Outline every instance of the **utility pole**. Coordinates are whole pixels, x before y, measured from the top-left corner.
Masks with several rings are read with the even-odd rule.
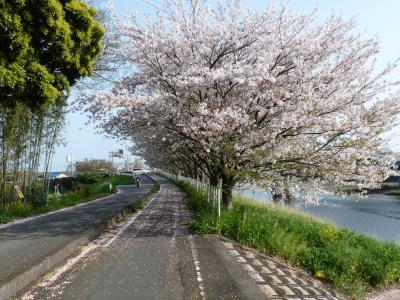
[[[75,174],[75,165],[74,163],[72,154],[68,154],[67,157],[67,162],[68,164],[66,172],[68,175],[69,176],[73,177]]]
[[[109,154],[109,160],[110,164],[109,175],[110,177],[112,174],[112,168],[114,164],[113,163],[113,159],[114,157],[123,158],[124,156],[123,150],[121,149],[117,150],[119,151],[110,151]]]

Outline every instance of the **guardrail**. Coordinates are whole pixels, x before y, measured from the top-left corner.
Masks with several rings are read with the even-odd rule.
[[[222,185],[221,180],[217,186],[212,186],[209,182],[187,177],[180,175],[176,175],[160,170],[155,171],[160,174],[173,181],[181,181],[186,182],[190,184],[195,187],[197,191],[204,193],[205,196],[208,203],[217,210],[216,211],[219,218],[221,214]]]

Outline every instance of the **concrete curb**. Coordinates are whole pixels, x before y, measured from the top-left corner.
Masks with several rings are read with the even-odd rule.
[[[26,288],[40,277],[44,275],[47,272],[51,270],[57,265],[80,250],[81,247],[86,245],[90,242],[97,238],[109,227],[125,218],[127,214],[128,206],[126,206],[123,211],[104,217],[99,228],[89,231],[51,255],[46,257],[40,262],[23,273],[20,274],[5,284],[0,287],[0,300],[5,300],[16,295]]]
[[[98,228],[89,231],[83,234],[78,238],[51,255],[44,258],[43,260],[26,271],[18,275],[0,287],[0,300],[5,300],[15,296],[28,287],[39,278],[66,259],[79,251],[81,247],[86,245],[90,242],[97,238],[109,227],[126,218],[129,207],[129,205],[140,199],[139,198],[126,205],[122,211],[104,216]],[[104,198],[93,200],[96,201],[104,199]],[[107,198],[114,195],[104,197]]]

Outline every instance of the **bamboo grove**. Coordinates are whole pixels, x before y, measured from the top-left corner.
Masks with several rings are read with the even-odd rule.
[[[1,160],[0,189],[0,196],[3,204],[15,200],[15,193],[14,186],[19,186],[25,195],[24,199],[28,199],[34,205],[39,205],[46,201],[46,196],[48,176],[51,165],[51,161],[55,145],[61,141],[60,136],[60,131],[64,125],[65,105],[60,101],[56,105],[34,112],[24,103],[19,102],[13,107],[6,107],[2,106],[0,109],[1,135],[0,140],[1,144],[0,151]],[[42,172],[38,172],[40,167]]]

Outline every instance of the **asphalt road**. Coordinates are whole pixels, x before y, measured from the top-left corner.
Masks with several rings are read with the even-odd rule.
[[[25,297],[25,299],[184,299],[230,299],[265,299],[261,292],[257,289],[245,273],[241,271],[239,266],[233,267],[235,263],[228,253],[222,249],[222,245],[218,239],[214,238],[193,237],[189,234],[187,225],[191,218],[190,212],[185,205],[183,192],[165,179],[157,176],[157,180],[161,183],[161,190],[157,195],[139,215],[129,222],[127,227],[112,237],[112,241],[106,239],[95,246],[93,250],[72,266],[66,267],[66,271],[53,281],[34,287]],[[241,280],[251,288],[247,291],[238,284]],[[199,264],[196,271],[195,262]]]
[[[141,197],[151,189],[153,181],[145,176],[142,176],[142,186],[138,189],[134,186],[119,186],[120,192],[114,195],[98,201],[90,202],[84,205],[61,211],[45,215],[26,222],[4,227],[0,229],[0,287],[42,261],[52,254],[63,248],[71,242],[80,238],[92,230],[99,228],[105,217],[109,216],[121,211],[130,203]]]
[[[238,299],[339,299],[310,280],[303,280],[307,275],[266,257],[242,249],[240,245],[234,244],[218,236],[194,236],[188,233],[188,225],[191,215],[185,204],[185,195],[181,190],[162,177],[154,176],[161,185],[161,190],[143,210],[85,248],[79,256],[68,261],[24,295],[23,299],[89,299],[93,300],[112,299]]]

